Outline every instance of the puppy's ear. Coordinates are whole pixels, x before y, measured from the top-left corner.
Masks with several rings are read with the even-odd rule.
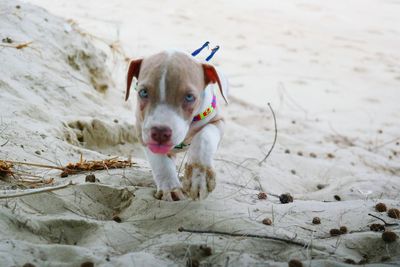
[[[126,94],[125,101],[127,101],[129,97],[130,93],[130,89],[133,77],[134,77],[137,79],[138,79],[141,65],[142,61],[142,59],[138,59],[136,60],[132,60],[130,61],[128,70],[127,75],[127,81]]]
[[[227,91],[227,83],[225,79],[224,79],[220,79],[224,77],[219,77],[221,76],[212,65],[206,64],[202,64],[203,69],[204,73],[205,84],[206,86],[211,83],[217,83],[218,86],[221,94],[227,104],[228,104],[227,97],[226,99]],[[221,80],[224,82],[225,83],[221,83]]]

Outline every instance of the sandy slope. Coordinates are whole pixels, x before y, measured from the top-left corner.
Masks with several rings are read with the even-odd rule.
[[[366,258],[377,266],[386,257],[389,267],[400,262],[400,241],[386,246],[378,233],[370,232],[368,224],[379,222],[367,214],[376,214],[391,222],[396,221],[374,211],[375,203],[382,201],[391,207],[400,208],[399,117],[398,100],[400,80],[399,53],[395,44],[400,42],[400,32],[395,27],[400,6],[396,1],[340,1],[324,5],[314,1],[288,2],[280,5],[258,1],[189,2],[176,0],[165,6],[146,1],[100,1],[55,1],[37,0],[32,2],[45,6],[57,14],[75,20],[88,32],[107,40],[120,40],[128,55],[134,57],[152,53],[168,47],[194,48],[206,38],[224,47],[214,62],[224,69],[231,83],[232,103],[226,109],[227,131],[216,158],[218,182],[215,192],[205,201],[171,203],[155,201],[150,171],[133,136],[132,103],[123,103],[124,62],[121,55],[112,52],[102,41],[78,33],[74,25],[28,4],[2,1],[0,7],[0,38],[10,37],[15,43],[34,41],[30,46],[21,50],[0,46],[0,89],[1,143],[0,158],[49,164],[65,164],[79,159],[81,152],[87,159],[98,159],[113,155],[133,155],[137,165],[132,169],[95,172],[101,183],[85,184],[85,174],[56,180],[63,184],[71,179],[79,185],[58,191],[0,201],[0,266],[20,266],[28,261],[40,266],[78,266],[88,260],[104,266],[145,266],[184,265],[189,257],[197,257],[203,265],[236,266],[286,266],[289,259],[297,258],[312,266],[342,266],[345,258],[358,262]],[[179,225],[187,228],[271,235],[313,244],[307,248],[262,239],[178,233]],[[272,117],[266,106],[269,100],[277,113],[279,136],[275,151],[263,165],[258,164],[270,146],[274,135]],[[329,229],[346,225],[351,233],[339,237],[329,238]],[[293,204],[280,204],[276,195],[289,191],[296,198]],[[0,182],[4,193],[16,188],[16,180]],[[204,244],[213,248],[213,256],[202,256],[199,246]],[[39,175],[55,178],[59,172],[35,171]],[[269,200],[257,200],[259,191],[269,192]],[[264,217],[274,218],[272,227],[261,224]],[[311,225],[314,216],[321,217],[322,225]],[[116,213],[122,218],[122,224],[111,220]],[[339,203],[332,198],[336,194],[343,199]],[[399,234],[399,226],[390,228]]]

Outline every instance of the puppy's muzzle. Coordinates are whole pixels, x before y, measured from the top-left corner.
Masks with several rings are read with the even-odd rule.
[[[152,141],[159,144],[159,145],[163,145],[169,143],[171,139],[172,134],[172,130],[168,127],[162,126],[158,127],[152,127],[151,130],[151,135]]]

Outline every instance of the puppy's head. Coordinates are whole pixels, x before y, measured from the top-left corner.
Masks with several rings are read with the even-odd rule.
[[[199,108],[202,101],[202,94],[205,88],[211,83],[217,83],[223,96],[221,83],[217,73],[213,66],[199,63],[189,55],[179,52],[163,52],[144,59],[132,60],[130,63],[127,75],[126,101],[129,97],[131,84],[134,77],[138,80],[136,89],[138,102],[137,107],[137,124],[142,143],[150,149],[153,153],[164,154],[168,153],[173,147],[181,143],[186,136],[194,116],[199,112]]]

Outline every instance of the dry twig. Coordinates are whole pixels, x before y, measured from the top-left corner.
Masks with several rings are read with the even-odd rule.
[[[133,164],[131,160],[124,160],[122,161],[115,158],[108,159],[104,160],[100,160],[86,161],[81,158],[81,161],[77,163],[70,163],[64,167],[63,166],[63,171],[60,176],[75,174],[86,171],[103,170],[122,168],[131,167]]]
[[[286,243],[304,247],[308,246],[308,244],[304,242],[300,241],[298,241],[276,237],[263,235],[252,234],[234,233],[220,231],[208,230],[204,230],[186,229],[183,227],[179,227],[178,230],[180,232],[198,233],[203,234],[211,234],[224,235],[238,237],[246,237],[257,238],[274,240],[284,242]]]
[[[33,44],[33,41],[28,41],[30,42],[26,42],[18,44],[6,44],[0,43],[0,46],[14,48],[18,49],[22,49],[29,46],[32,42]]]
[[[11,175],[13,174],[12,167],[13,169],[13,164],[9,162],[0,160],[0,176],[6,176]]]
[[[12,198],[24,196],[41,193],[53,191],[65,188],[69,186],[74,185],[71,180],[69,183],[56,186],[52,187],[48,187],[36,189],[31,189],[25,190],[21,192],[13,194],[4,194],[0,195],[0,199]]]
[[[383,219],[379,217],[372,214],[368,213],[368,215],[382,221],[385,225],[386,226],[396,226],[400,224],[397,223],[388,223]]]
[[[275,131],[274,140],[272,145],[270,149],[264,158],[265,159],[263,159],[259,162],[259,166],[260,165],[266,161],[266,160],[270,155],[272,151],[273,150],[276,143],[278,131],[277,133],[277,126],[276,117],[274,112],[270,104],[271,103],[268,103],[268,107],[269,107],[272,113],[274,121],[274,125]]]

